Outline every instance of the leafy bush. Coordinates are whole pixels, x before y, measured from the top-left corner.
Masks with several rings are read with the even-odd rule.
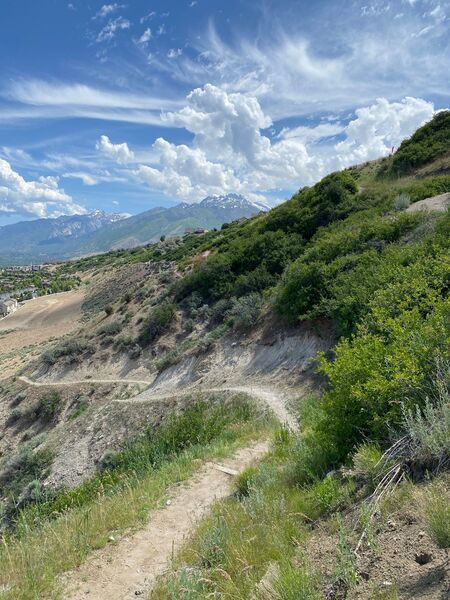
[[[413,169],[430,162],[450,150],[450,111],[441,111],[435,115],[431,121],[419,129],[408,139],[402,142],[399,148],[393,157],[387,172],[398,176],[410,173]]]
[[[409,195],[408,195],[404,193],[397,195],[395,199],[394,200],[394,206],[396,210],[404,210],[410,206],[411,202]]]
[[[114,311],[114,307],[111,305],[107,305],[105,308],[105,312],[107,316],[108,316],[112,315]]]
[[[361,479],[371,485],[373,485],[380,474],[382,469],[381,464],[382,452],[380,447],[376,444],[366,442],[358,447],[352,458],[353,467],[352,469],[352,473],[357,479]]]
[[[298,501],[298,508],[302,514],[306,515],[308,519],[315,520],[325,514],[334,512],[348,504],[353,487],[353,483],[342,484],[336,477],[329,475],[303,489]]]
[[[116,335],[122,331],[123,326],[119,321],[115,321],[104,325],[100,328],[99,329],[99,334],[104,335],[112,335],[112,336]]]
[[[176,305],[172,303],[164,303],[154,309],[150,315],[144,323],[144,326],[139,337],[139,342],[143,345],[148,345],[161,335],[167,331],[174,320],[176,315]]]
[[[8,514],[14,509],[14,505],[25,489],[32,481],[45,479],[53,460],[53,453],[48,449],[41,449],[34,451],[31,445],[27,444],[21,448],[19,452],[11,457],[6,464],[0,478],[0,486],[2,490],[2,495],[7,498],[9,502]]]
[[[67,362],[75,362],[83,352],[92,350],[92,346],[84,339],[72,338],[64,341],[43,353],[42,357],[44,362],[50,365],[54,364],[61,358],[65,358]]]
[[[47,421],[53,420],[60,410],[63,400],[61,394],[57,391],[53,391],[55,392],[50,392],[41,397],[39,403],[37,411],[37,415]]]
[[[249,328],[255,325],[259,318],[263,304],[262,298],[258,293],[254,293],[244,296],[238,299],[234,298],[232,301],[232,306],[229,313],[233,320],[235,327],[245,329]]]
[[[432,383],[431,396],[426,398],[423,406],[417,405],[413,408],[404,408],[403,419],[404,428],[413,443],[414,459],[426,463],[433,460],[442,465],[450,456],[450,364],[438,364],[436,376]]]

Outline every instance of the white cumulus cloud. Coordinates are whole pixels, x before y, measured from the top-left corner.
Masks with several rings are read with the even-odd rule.
[[[134,154],[128,147],[127,143],[113,144],[110,140],[108,136],[102,135],[99,140],[96,144],[96,148],[99,152],[121,164],[125,164],[134,160]]]
[[[157,139],[153,147],[160,163],[153,166],[141,165],[135,172],[140,179],[152,187],[184,199],[195,201],[201,199],[204,195],[230,191],[245,193],[252,197],[279,189],[293,189],[313,183],[330,171],[385,155],[434,114],[433,104],[421,99],[408,97],[399,102],[391,102],[381,98],[371,105],[356,110],[354,119],[346,124],[325,122],[309,127],[284,128],[276,139],[271,139],[266,131],[272,124],[270,117],[264,113],[257,98],[239,93],[229,93],[208,83],[202,88],[195,89],[188,95],[186,107],[177,112],[168,113],[162,118],[171,126],[184,128],[193,134],[192,146],[174,144],[162,138]]]
[[[58,177],[40,177],[35,181],[27,181],[18,173],[14,171],[9,162],[0,158],[0,213],[14,213],[26,216],[45,217],[53,217],[65,214],[82,214],[86,212],[84,208],[74,203],[71,197],[64,192],[58,185]]]

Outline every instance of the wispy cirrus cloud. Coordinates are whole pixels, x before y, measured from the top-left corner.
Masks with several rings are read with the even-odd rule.
[[[0,94],[8,103],[0,106],[0,121],[28,119],[84,118],[135,123],[164,125],[160,118],[161,111],[172,110],[180,106],[181,102],[174,99],[157,97],[150,94],[136,94],[113,90],[101,89],[78,83],[66,83],[55,81],[51,82],[33,79],[22,79],[12,82]]]

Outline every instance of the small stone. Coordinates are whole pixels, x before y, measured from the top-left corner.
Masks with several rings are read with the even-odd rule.
[[[166,501],[166,506],[170,506],[172,503],[172,502],[170,499]]]
[[[386,580],[381,583],[381,586],[384,588],[389,588],[393,586],[391,585],[393,585],[391,581]]]
[[[111,536],[108,537],[108,541],[111,542],[115,542],[115,537],[111,535]]]
[[[431,554],[427,552],[419,552],[421,553],[416,553],[415,557],[415,561],[420,565],[425,565],[432,561],[433,558]]]
[[[144,590],[136,590],[135,593],[136,596],[139,596],[143,594],[144,592]]]
[[[426,535],[424,531],[420,531],[418,534],[418,537],[421,538],[422,538]]]

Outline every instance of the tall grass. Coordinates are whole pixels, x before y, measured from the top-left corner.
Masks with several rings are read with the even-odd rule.
[[[241,445],[266,433],[271,426],[271,421],[256,414],[245,399],[241,397],[230,402],[226,402],[200,409],[194,406],[192,410],[203,417],[197,420],[197,425],[190,428],[185,415],[171,421],[158,439],[148,443],[153,452],[148,452],[155,464],[144,464],[142,459],[135,450],[137,446],[132,445],[119,457],[115,472],[121,472],[120,485],[115,490],[99,489],[92,498],[89,494],[72,498],[72,505],[66,504],[63,512],[52,520],[47,514],[48,508],[24,513],[18,525],[16,535],[4,536],[0,548],[0,599],[5,600],[30,600],[38,598],[60,598],[57,581],[58,575],[79,565],[95,549],[106,545],[110,535],[137,525],[145,520],[147,511],[161,502],[170,486],[191,476],[200,467],[201,459],[224,455]],[[143,438],[138,442],[142,451],[146,449]],[[214,426],[212,433],[205,431],[207,426]],[[211,422],[214,414],[217,418],[219,424]]]

